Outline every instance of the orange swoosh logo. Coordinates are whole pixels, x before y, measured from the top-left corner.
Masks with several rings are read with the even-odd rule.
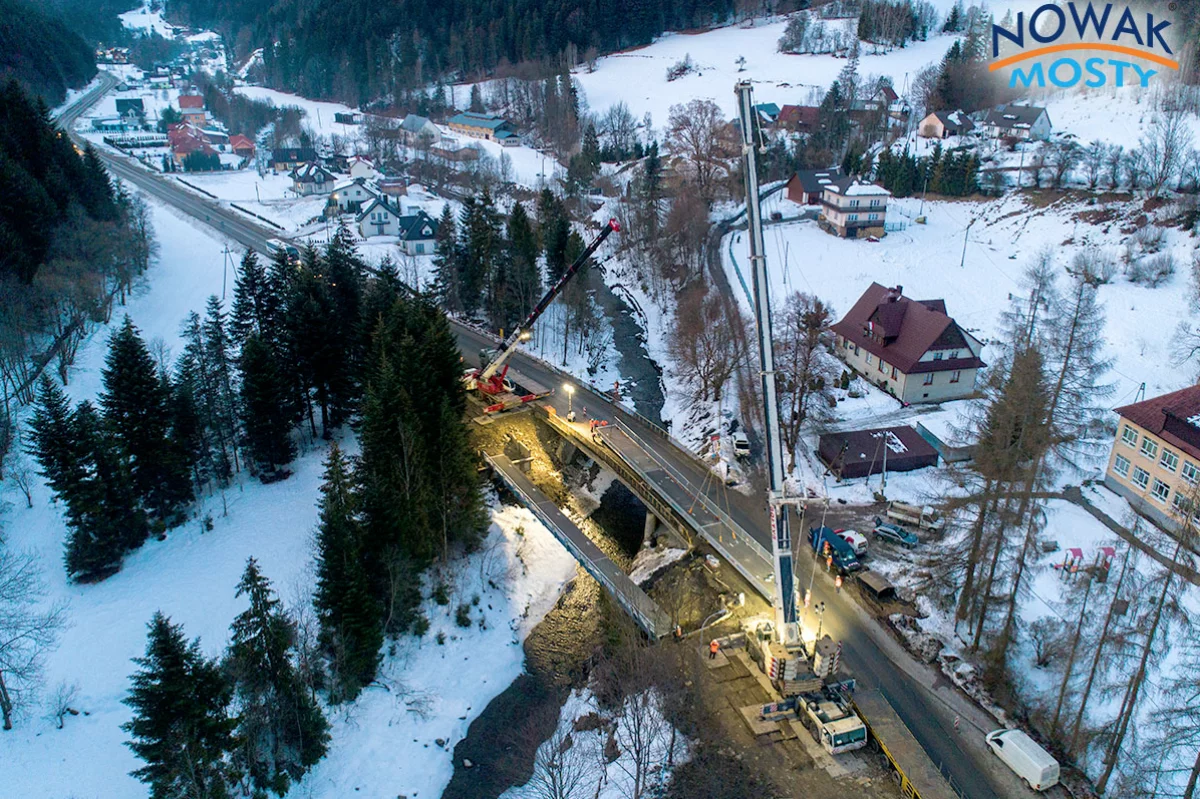
[[[1154,62],[1175,70],[1179,69],[1178,62],[1156,54],[1150,53],[1130,47],[1107,43],[1078,42],[1054,45],[1024,52],[996,61],[989,65],[989,71],[994,71],[1028,59],[1035,58],[1058,52],[1086,50],[1097,50],[1118,53]]]

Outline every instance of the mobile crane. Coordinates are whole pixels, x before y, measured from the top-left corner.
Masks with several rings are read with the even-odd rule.
[[[506,378],[508,370],[507,360],[522,342],[530,339],[533,326],[548,307],[584,265],[611,233],[620,231],[620,224],[613,218],[604,227],[596,237],[564,272],[558,281],[546,292],[523,322],[514,329],[491,359],[478,369],[468,370],[464,376],[464,382],[468,391],[477,391],[492,403],[485,407],[485,413],[496,413],[546,396],[552,392],[546,389],[518,395],[511,384]]]

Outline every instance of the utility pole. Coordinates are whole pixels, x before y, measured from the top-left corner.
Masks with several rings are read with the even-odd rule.
[[[226,296],[227,277],[230,259],[230,251],[227,243],[223,252],[223,270],[222,293],[222,300],[224,300]]]
[[[774,364],[770,293],[766,263],[757,168],[757,146],[752,84],[745,80],[736,84],[740,115],[751,268],[759,350],[769,479],[768,498],[772,532],[772,549],[775,587],[774,607],[778,639],[787,647],[801,646],[796,603],[788,507],[784,495],[783,455]]]
[[[962,257],[960,264],[960,268],[965,268],[965,258],[969,234],[969,230],[976,220],[972,219],[968,224],[964,234],[964,243]]]

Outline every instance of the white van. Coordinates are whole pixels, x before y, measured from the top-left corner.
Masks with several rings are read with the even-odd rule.
[[[742,459],[749,457],[750,453],[750,444],[747,436],[744,432],[738,431],[732,435],[733,449],[735,457]]]
[[[1047,752],[1024,732],[1016,729],[1000,729],[987,734],[984,740],[996,755],[1033,790],[1043,791],[1057,784],[1060,776],[1060,766],[1056,759]]]
[[[855,530],[841,529],[833,531],[851,547],[857,557],[861,558],[867,554],[868,544],[865,536]]]

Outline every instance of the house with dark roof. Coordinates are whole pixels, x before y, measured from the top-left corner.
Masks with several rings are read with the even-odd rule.
[[[1106,486],[1129,501],[1136,511],[1168,530],[1180,530],[1190,513],[1196,522],[1200,522],[1200,506],[1194,502],[1200,477],[1200,385],[1187,388],[1115,409],[1120,419],[1104,480]]]
[[[834,167],[829,169],[817,170],[802,170],[795,173],[786,185],[786,195],[788,200],[803,205],[819,205],[826,186],[845,179],[839,167]]]
[[[505,144],[518,144],[519,140],[508,121],[502,117],[496,115],[471,112],[467,111],[454,115],[447,120],[447,126],[452,130],[467,136],[495,141]]]
[[[760,122],[764,125],[769,125],[774,124],[779,115],[781,109],[776,103],[760,103],[755,106],[755,110],[759,116]]]
[[[293,181],[293,191],[302,196],[325,194],[331,194],[336,182],[335,175],[319,163],[306,163],[293,170],[291,177]]]
[[[117,115],[123,119],[127,119],[139,125],[145,123],[145,110],[144,103],[142,98],[117,98],[115,102]]]
[[[919,122],[918,135],[924,138],[944,139],[965,134],[974,130],[975,125],[961,109],[951,112],[941,111],[933,112]]]
[[[283,173],[288,173],[305,164],[316,160],[316,151],[311,147],[278,147],[272,151],[270,161],[271,168],[278,174]]]
[[[436,252],[437,222],[423,211],[418,211],[414,214],[403,215],[399,207],[389,203],[382,199],[376,199],[367,204],[359,215],[357,220],[360,233],[364,239],[379,236],[392,236],[397,238],[400,249],[409,255],[424,255]]]
[[[1052,126],[1046,109],[1038,107],[1008,104],[988,111],[979,125],[984,134],[992,138],[1013,138],[1025,140],[1046,140],[1052,132]]]
[[[974,395],[978,371],[987,365],[981,359],[983,344],[948,316],[944,300],[912,300],[903,296],[901,286],[889,288],[873,282],[843,319],[830,327],[835,336],[835,353],[852,369],[904,403],[925,403],[965,398]]]
[[[810,133],[818,128],[820,117],[820,107],[789,105],[783,105],[775,121],[778,126],[790,131],[801,133]]]

